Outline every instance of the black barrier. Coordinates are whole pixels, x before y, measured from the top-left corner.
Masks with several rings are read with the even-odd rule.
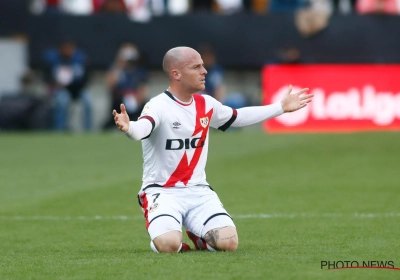
[[[294,18],[292,14],[255,15],[251,14],[242,14],[223,16],[208,14],[197,14],[175,17],[158,17],[145,24],[133,22],[124,15],[116,16],[99,15],[87,17],[61,15],[30,16],[32,15],[7,13],[0,16],[0,36],[11,35],[16,32],[27,33],[30,39],[30,62],[35,67],[40,66],[43,49],[55,45],[61,38],[73,38],[87,52],[91,66],[98,68],[107,68],[113,60],[115,53],[122,42],[129,41],[135,42],[147,56],[148,66],[160,68],[163,55],[171,47],[182,45],[195,47],[206,41],[214,46],[221,64],[233,68],[257,68],[267,63],[274,62],[277,53],[281,47],[295,46],[301,53],[301,61],[307,63],[400,63],[400,16],[381,16],[335,15],[331,17],[328,28],[310,38],[303,38],[294,25]]]

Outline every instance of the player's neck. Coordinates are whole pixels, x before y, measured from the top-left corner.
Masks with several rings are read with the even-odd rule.
[[[175,97],[181,101],[184,102],[190,102],[192,100],[193,94],[194,93],[188,93],[184,91],[177,89],[171,86],[167,89],[174,97]]]

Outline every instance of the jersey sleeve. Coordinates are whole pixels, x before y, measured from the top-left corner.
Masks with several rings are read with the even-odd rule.
[[[161,116],[162,111],[160,109],[160,105],[152,99],[148,102],[145,105],[138,120],[145,119],[147,119],[152,124],[152,128],[150,132],[146,137],[142,138],[143,139],[150,137],[151,133],[158,127],[161,122],[162,117]]]
[[[246,126],[264,121],[278,116],[284,113],[281,103],[282,102],[278,102],[273,104],[261,106],[244,107],[237,110],[237,117],[232,126],[235,127],[241,127]]]
[[[214,112],[213,113],[210,124],[211,127],[224,131],[228,129],[236,119],[237,115],[237,110],[230,107],[224,105],[212,97],[210,96],[206,96],[206,97],[212,104]]]
[[[150,135],[153,129],[153,123],[152,123],[145,119],[140,119],[137,121],[130,121],[128,131],[124,133],[132,140],[139,140],[143,139],[149,135]]]

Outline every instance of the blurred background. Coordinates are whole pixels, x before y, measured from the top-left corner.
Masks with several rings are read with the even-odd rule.
[[[0,279],[325,279],[338,279],[337,273],[345,274],[341,279],[400,279],[396,271],[376,269],[329,271],[321,268],[321,261],[345,260],[391,262],[399,268],[400,197],[399,182],[400,150],[399,146],[400,116],[400,0],[0,0]],[[210,134],[210,147],[207,166],[207,178],[235,220],[242,241],[236,253],[209,254],[196,253],[168,256],[151,252],[142,212],[137,202],[137,192],[142,183],[142,151],[140,143],[133,143],[115,128],[111,113],[123,101],[132,119],[136,119],[145,102],[169,87],[161,66],[166,50],[181,45],[193,47],[200,52],[208,72],[204,94],[212,95],[226,105],[238,107],[278,102],[291,83],[294,90],[307,87],[315,94],[313,101],[303,109],[245,129]],[[381,130],[397,132],[342,133]]]
[[[132,119],[136,119],[146,101],[166,89],[168,81],[161,68],[162,57],[169,48],[182,45],[193,47],[200,52],[208,71],[205,94],[212,95],[225,104],[234,107],[257,105],[270,102],[274,97],[266,97],[268,88],[276,92],[284,83],[271,87],[265,84],[268,79],[274,80],[276,74],[290,84],[299,71],[281,74],[263,70],[283,65],[326,65],[357,64],[370,65],[395,64],[400,62],[400,17],[400,1],[396,0],[0,0],[0,131],[19,130],[51,130],[76,132],[110,130],[115,129],[111,115],[112,109],[124,102]],[[394,104],[400,103],[395,91],[399,89],[396,78],[390,78],[391,88],[375,89],[393,93]],[[336,75],[343,71],[325,73],[332,76],[328,83],[340,84]],[[352,88],[351,84],[343,88],[326,89],[325,97],[336,90],[346,91]],[[400,114],[394,109],[394,121],[399,122]],[[368,81],[353,85],[362,90]],[[393,77],[398,73],[396,68],[390,72]],[[298,83],[298,87],[311,85]],[[326,83],[314,86],[324,87]]]

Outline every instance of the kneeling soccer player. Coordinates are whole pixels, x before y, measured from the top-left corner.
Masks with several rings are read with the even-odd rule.
[[[280,102],[265,106],[244,107],[236,110],[223,105],[211,96],[194,93],[204,90],[207,71],[204,67],[202,58],[198,52],[188,47],[178,47],[170,50],[164,55],[163,68],[169,78],[170,84],[167,90],[151,99],[145,106],[138,121],[130,121],[124,105],[120,105],[121,113],[113,112],[115,122],[118,128],[133,140],[141,140],[143,152],[143,183],[138,196],[146,221],[146,227],[151,239],[151,248],[156,252],[177,252],[190,250],[189,244],[182,243],[182,226],[186,227],[188,236],[194,243],[195,248],[199,250],[221,251],[233,251],[237,249],[238,239],[236,228],[231,217],[222,205],[218,197],[206,180],[205,170],[208,148],[209,126],[224,131],[230,127],[242,127],[303,108],[311,101],[313,94],[304,94],[308,88],[290,95],[291,86]]]

